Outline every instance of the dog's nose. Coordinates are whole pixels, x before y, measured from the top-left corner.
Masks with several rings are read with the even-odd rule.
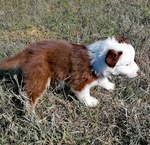
[[[139,70],[136,72],[139,76],[141,73],[141,71]]]

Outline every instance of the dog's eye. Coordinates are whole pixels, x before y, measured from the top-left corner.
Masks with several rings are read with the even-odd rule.
[[[129,66],[129,64],[126,64],[126,66]]]

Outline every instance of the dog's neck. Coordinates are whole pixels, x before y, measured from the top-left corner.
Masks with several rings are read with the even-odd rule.
[[[110,75],[109,72],[109,70],[112,68],[109,68],[105,62],[106,56],[109,49],[109,47],[107,45],[107,41],[106,41],[107,39],[103,41],[97,41],[93,43],[86,46],[88,49],[88,53],[90,57],[91,61],[91,68],[92,70],[97,76],[102,77],[108,77]],[[109,39],[111,39],[110,37]]]

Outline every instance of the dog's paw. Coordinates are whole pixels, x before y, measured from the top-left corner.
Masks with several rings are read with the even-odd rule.
[[[110,90],[114,90],[115,88],[115,84],[110,82],[105,86],[105,89]]]
[[[107,90],[114,90],[115,86],[115,84],[110,82],[108,79],[109,78],[102,78],[104,79],[100,79],[99,82],[99,86],[100,86],[106,89]]]
[[[87,105],[85,106],[92,107],[96,107],[98,103],[98,100],[92,96],[88,96],[90,97],[86,98],[86,100],[84,100],[84,103]]]

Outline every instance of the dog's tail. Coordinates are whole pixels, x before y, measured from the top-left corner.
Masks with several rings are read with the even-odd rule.
[[[27,58],[27,54],[23,52],[21,52],[12,57],[8,58],[4,58],[4,59],[0,61],[0,69],[3,70],[9,70],[9,69],[21,66],[26,62]]]

